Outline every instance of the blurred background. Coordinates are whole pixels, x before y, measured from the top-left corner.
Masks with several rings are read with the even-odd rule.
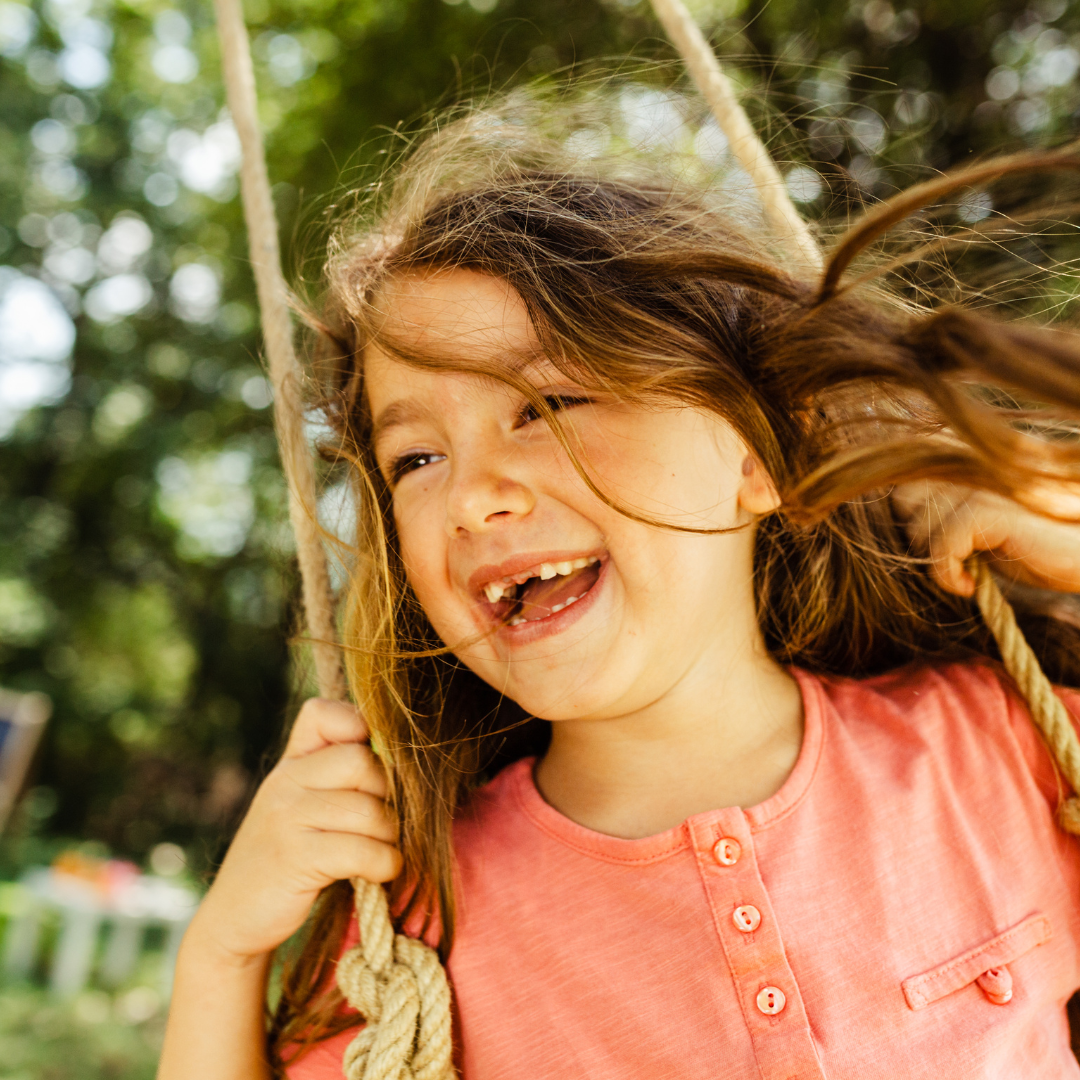
[[[257,315],[237,189],[238,145],[224,102],[210,0],[0,0],[0,689],[46,695],[51,708],[0,841],[0,1080],[151,1076],[165,999],[171,938],[202,887],[306,684],[303,653],[290,648],[298,589],[256,328]],[[913,180],[987,150],[1061,143],[1080,122],[1080,2],[1045,0],[696,0],[690,5],[741,86],[752,118],[769,137],[793,196],[811,217],[841,217]],[[688,128],[680,73],[644,0],[251,0],[246,4],[286,263],[294,278],[317,277],[320,248],[340,197],[373,181],[395,130],[416,125],[427,111],[493,88],[636,60],[624,77],[625,138],[647,144],[682,143],[712,165],[728,153],[716,127]],[[972,195],[960,216],[973,223],[992,211],[986,195]]]

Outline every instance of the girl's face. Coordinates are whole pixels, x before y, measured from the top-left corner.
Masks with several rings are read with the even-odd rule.
[[[551,430],[511,387],[470,374],[419,370],[394,360],[373,344],[365,354],[365,374],[378,464],[393,488],[393,507],[401,553],[411,586],[439,636],[471,670],[533,714],[552,720],[615,717],[639,711],[682,688],[692,690],[759,643],[751,579],[753,521],[776,505],[775,493],[759,465],[747,472],[748,451],[729,425],[704,410],[628,405],[571,383],[543,358],[523,301],[503,280],[470,271],[454,269],[399,279],[383,292],[388,334],[414,348],[471,362],[536,357],[524,376],[547,398],[594,482],[619,505],[647,517],[697,528],[746,527],[737,532],[706,537],[638,523],[599,501],[579,476]]]

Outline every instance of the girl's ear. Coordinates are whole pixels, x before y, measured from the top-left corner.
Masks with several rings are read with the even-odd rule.
[[[752,453],[747,453],[742,465],[743,478],[738,493],[739,504],[741,508],[756,516],[763,516],[772,512],[779,507],[781,500],[770,477]]]

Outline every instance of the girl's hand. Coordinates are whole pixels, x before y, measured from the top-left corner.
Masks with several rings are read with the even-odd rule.
[[[906,520],[907,530],[913,541],[930,556],[932,574],[944,589],[966,597],[974,594],[974,582],[963,563],[975,552],[989,552],[997,568],[1010,578],[1034,586],[1064,592],[1080,592],[1080,524],[1062,522],[1037,515],[1013,501],[993,493],[947,484],[920,482],[897,486],[891,497]],[[1052,509],[1061,514],[1077,514],[1077,497],[1063,493]]]
[[[319,891],[336,880],[357,877],[380,883],[399,875],[403,861],[395,845],[398,830],[385,802],[387,784],[383,768],[367,744],[367,728],[353,707],[332,701],[312,698],[302,706],[282,759],[261,784],[187,935],[225,961],[242,963],[263,957],[301,927]]]

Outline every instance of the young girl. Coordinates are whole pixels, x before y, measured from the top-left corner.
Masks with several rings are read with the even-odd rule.
[[[1075,337],[949,307],[917,306],[843,274],[848,263],[888,225],[965,187],[970,176],[879,208],[843,238],[824,277],[784,263],[772,239],[724,207],[722,187],[660,164],[568,160],[548,116],[517,101],[449,124],[411,155],[375,223],[332,253],[321,362],[327,407],[355,480],[360,525],[344,630],[354,707],[318,699],[303,706],[282,760],[263,783],[181,948],[161,1078],[261,1078],[282,1067],[296,1080],[340,1078],[343,1052],[363,1021],[334,988],[334,962],[354,941],[346,877],[389,883],[399,924],[441,949],[454,993],[456,1063],[467,1080],[1077,1077],[1064,1006],[1080,983],[1080,848],[1054,822],[1065,789],[976,612],[965,559],[983,551],[1016,587],[1023,623],[1053,680],[1080,686],[1080,617],[1063,594],[1080,592],[1079,454],[1080,344]],[[271,953],[308,920],[308,933],[289,967],[268,1053],[263,1012]],[[1080,694],[1060,691],[1078,718]]]

